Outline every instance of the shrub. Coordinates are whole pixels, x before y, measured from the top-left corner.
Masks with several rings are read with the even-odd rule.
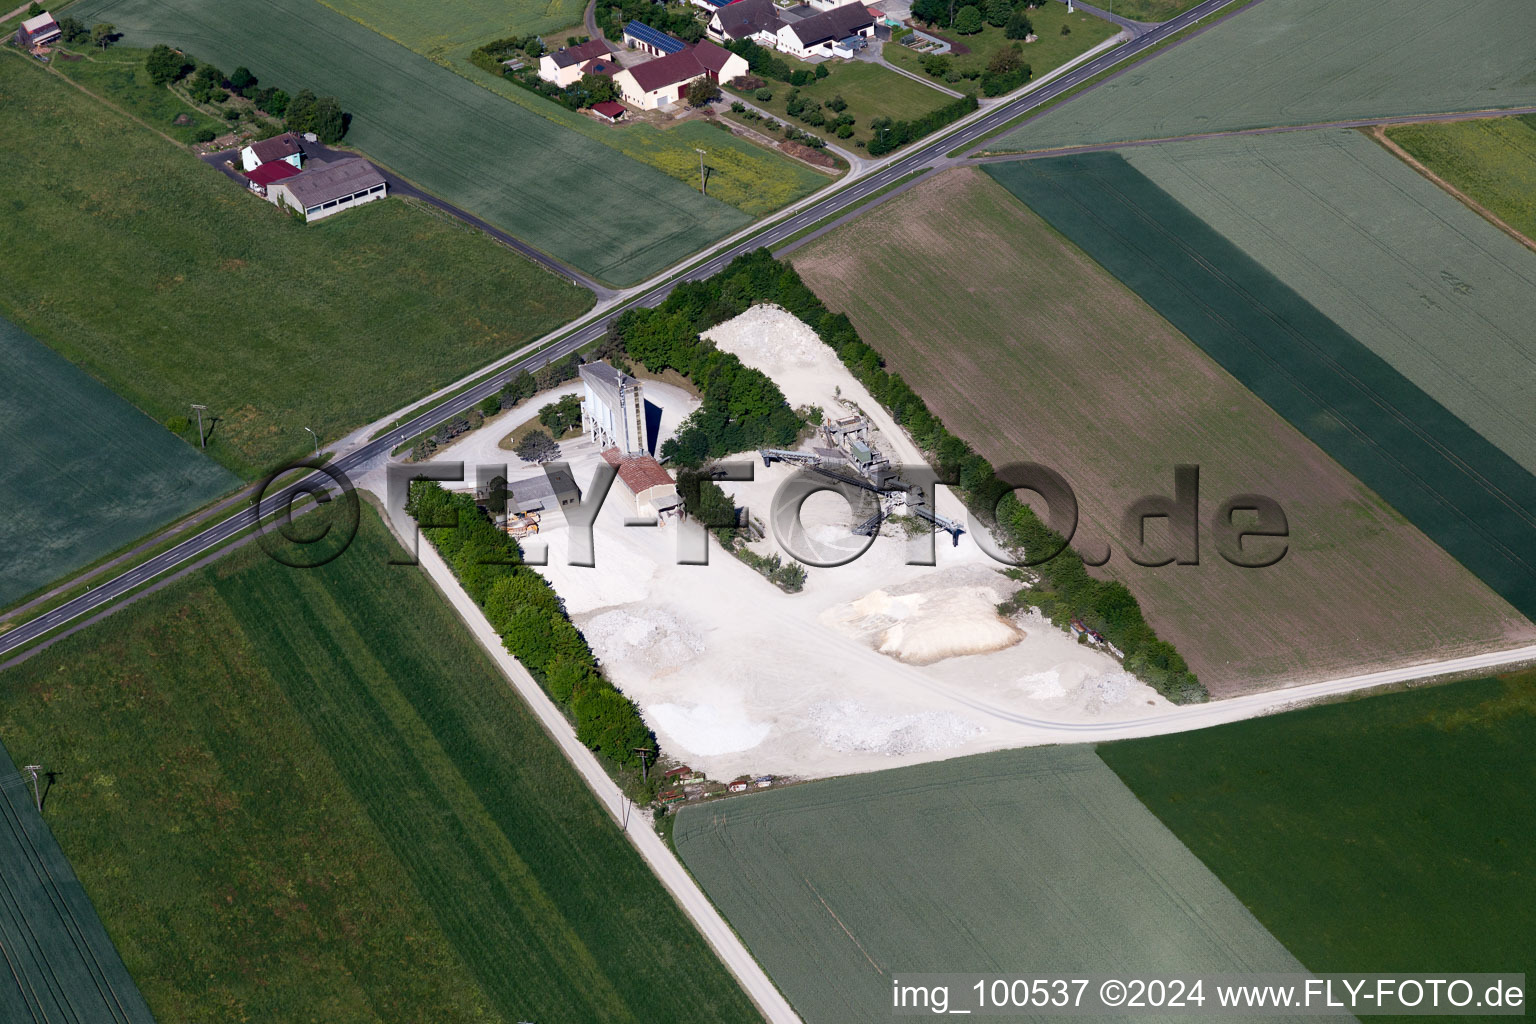
[[[1020,8],[1009,17],[1005,26],[1005,37],[1009,39],[1022,40],[1033,32],[1033,26],[1031,21],[1024,9]]]
[[[186,435],[191,428],[191,423],[188,417],[179,415],[170,417],[166,422],[166,428],[173,433],[179,435]]]
[[[1060,33],[1063,37],[1071,34],[1071,30],[1068,24],[1062,24]]]
[[[820,80],[826,78],[830,73],[825,64],[816,64],[813,74],[815,79]]]
[[[771,101],[773,97],[773,93],[771,89],[765,87],[759,88],[754,93],[755,99],[761,102],[767,102]]]
[[[215,130],[209,127],[205,127],[198,130],[193,136],[194,143],[205,143],[213,141],[217,136]]]
[[[841,112],[847,109],[847,101],[838,93],[828,101],[826,105],[835,112]]]
[[[487,417],[497,414],[501,409],[501,398],[497,395],[490,395],[479,403],[478,408],[482,415]]]
[[[842,139],[850,138],[854,133],[853,124],[843,123],[837,127],[836,132],[837,136]]]
[[[814,79],[812,73],[803,69],[798,69],[791,74],[789,80],[792,85],[797,86],[804,86],[810,84]]]
[[[734,113],[740,114],[745,113],[747,108],[743,102],[739,101],[733,101],[730,106],[730,110]]]

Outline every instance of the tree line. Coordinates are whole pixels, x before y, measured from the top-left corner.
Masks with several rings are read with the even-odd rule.
[[[877,118],[871,121],[870,128],[873,134],[867,146],[867,151],[874,157],[891,151],[907,143],[921,138],[957,120],[978,109],[979,104],[975,93],[968,93],[961,97],[918,118],[897,121],[887,117]]]
[[[146,71],[154,85],[169,86],[183,81],[187,93],[196,102],[215,106],[226,103],[232,94],[249,100],[255,108],[281,121],[284,130],[298,133],[311,132],[325,144],[334,144],[344,138],[352,116],[344,111],[335,97],[319,96],[305,88],[292,95],[279,88],[259,86],[259,79],[247,68],[241,65],[228,75],[213,65],[164,44],[157,44],[150,50],[145,62]],[[239,117],[239,112],[232,107],[226,116]]]
[[[565,613],[563,602],[546,579],[523,563],[520,545],[482,514],[471,496],[447,491],[436,482],[417,480],[412,482],[406,509],[453,571],[468,595],[480,606],[508,649],[575,724],[578,740],[616,769],[629,769],[639,763],[638,748],[656,749],[656,743],[637,707],[604,677],[586,640]]]
[[[1031,589],[1021,590],[1013,600],[1020,606],[1034,606],[1058,623],[1079,617],[1124,653],[1124,667],[1175,703],[1204,702],[1209,694],[1172,644],[1160,639],[1146,620],[1135,597],[1122,583],[1092,578],[1079,555],[999,478],[990,462],[945,427],[900,375],[888,372],[880,353],[862,341],[847,315],[829,311],[789,264],[776,261],[766,248],[742,256],[708,280],[680,283],[666,301],[636,322],[647,328],[637,332],[634,357],[652,365],[639,351],[650,352],[649,346],[675,344],[682,363],[694,352],[682,339],[740,314],[758,301],[778,304],[809,325],[927,454],[938,471],[958,481],[958,491],[969,508],[996,531],[1002,543],[1025,553],[1039,582]],[[720,499],[700,483],[693,492],[717,506]],[[720,449],[720,455],[758,446],[748,444]],[[794,417],[785,403],[783,412]]]

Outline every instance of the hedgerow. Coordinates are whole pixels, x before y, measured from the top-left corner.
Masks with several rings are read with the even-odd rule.
[[[489,521],[469,495],[447,491],[434,481],[416,480],[411,485],[406,509],[454,573],[469,596],[480,606],[507,649],[575,723],[579,741],[617,768],[629,768],[638,762],[637,749],[658,747],[636,706],[604,677],[586,640],[565,613],[563,602],[545,578],[523,563],[520,545]]]

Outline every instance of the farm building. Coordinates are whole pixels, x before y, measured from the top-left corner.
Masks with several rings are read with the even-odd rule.
[[[623,33],[623,40],[627,46],[661,57],[680,52],[688,45],[679,39],[651,26],[632,20],[626,24]]]
[[[650,454],[649,434],[641,383],[604,362],[582,364],[578,369],[578,374],[584,385],[582,404],[582,430],[599,446],[615,448],[625,456]]]
[[[606,101],[594,104],[590,109],[596,117],[609,123],[615,123],[624,117],[626,111],[622,104],[612,101]]]
[[[303,213],[307,222],[313,222],[362,204],[387,197],[387,186],[384,178],[372,164],[361,158],[347,158],[336,162],[317,166],[299,174],[267,184],[267,199],[277,205],[286,205]]]
[[[55,19],[46,11],[22,22],[15,34],[15,40],[18,46],[24,49],[45,45],[59,38],[61,31]]]
[[[718,9],[709,22],[707,31],[710,36],[720,42],[749,39],[763,46],[773,48],[777,47],[777,33],[782,24],[778,9],[771,0],[734,0],[736,1]]]
[[[268,198],[268,187],[274,183],[301,174],[300,168],[284,160],[272,160],[244,173],[251,191],[264,198]]]
[[[799,20],[783,23],[777,31],[777,49],[799,58],[815,56],[851,56],[854,48],[863,45],[863,41],[874,36],[874,20],[865,4],[854,1]],[[841,54],[834,52],[834,48],[840,46],[845,51]]]
[[[713,82],[728,83],[746,74],[749,66],[745,59],[708,41],[702,41],[683,50],[625,69],[614,76],[614,81],[626,102],[645,110],[665,108],[684,96],[689,84],[705,76]]]
[[[562,48],[552,53],[546,53],[540,58],[539,77],[563,89],[578,81],[594,62],[610,64],[615,60],[604,39],[598,38],[575,46]]]
[[[524,513],[538,513],[560,509],[579,503],[581,499],[581,492],[568,467],[548,467],[537,475],[507,483],[509,509]]]
[[[619,481],[629,496],[631,508],[637,518],[650,519],[678,511],[681,503],[675,483],[666,470],[649,455],[625,456],[616,448],[608,448],[601,453],[605,461],[618,468]]]
[[[240,152],[244,172],[250,172],[270,162],[279,161],[285,162],[301,170],[304,153],[301,139],[290,131],[273,137],[255,142],[243,148]]]

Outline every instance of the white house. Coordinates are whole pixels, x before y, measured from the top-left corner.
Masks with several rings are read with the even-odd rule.
[[[267,199],[280,207],[285,205],[304,214],[306,221],[313,222],[365,203],[387,197],[387,183],[376,167],[362,158],[352,157],[313,167],[298,174],[265,185]]]
[[[689,84],[702,77],[718,83],[728,83],[746,74],[750,66],[745,59],[706,40],[680,51],[623,70],[614,75],[614,81],[625,101],[645,111],[668,106],[684,96]]]
[[[598,38],[575,46],[562,48],[552,53],[546,53],[540,57],[539,77],[561,88],[565,88],[579,80],[585,72],[585,67],[594,61],[613,62],[615,58],[602,38]]]
[[[874,19],[869,10],[862,2],[852,2],[797,21],[782,23],[777,32],[777,49],[799,58],[817,56],[834,57],[834,47],[845,40],[851,41],[840,48],[849,52],[858,45],[857,40],[866,40],[873,37],[875,32]]]
[[[302,169],[303,153],[302,144],[299,138],[290,131],[280,135],[253,143],[240,151],[244,172],[250,172],[269,162],[281,160],[290,164],[295,168]]]
[[[710,19],[707,31],[711,38],[721,42],[749,39],[761,46],[772,48],[777,47],[777,33],[782,23],[777,9],[772,0],[737,0],[717,9]]]
[[[613,447],[625,456],[650,454],[649,438],[641,382],[604,362],[580,365],[578,374],[584,385],[582,408],[583,431],[597,444],[603,447]]]

